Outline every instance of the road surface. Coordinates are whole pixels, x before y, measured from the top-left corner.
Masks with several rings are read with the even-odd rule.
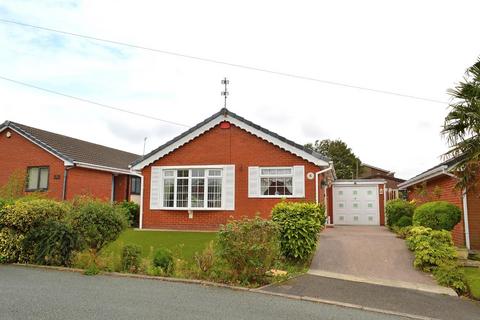
[[[294,300],[257,293],[238,291],[223,288],[207,287],[199,285],[106,276],[98,276],[90,277],[75,273],[38,269],[8,265],[0,265],[0,316],[1,320],[19,319],[23,320],[32,319],[117,319],[271,319],[279,320],[284,319],[361,320],[372,319],[399,320],[405,318],[311,302]]]

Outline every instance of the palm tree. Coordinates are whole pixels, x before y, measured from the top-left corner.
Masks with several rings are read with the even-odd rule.
[[[448,91],[452,98],[449,106],[450,110],[446,117],[442,132],[443,135],[446,139],[450,149],[444,156],[447,159],[458,158],[454,170],[459,179],[457,186],[462,189],[467,189],[475,187],[476,181],[480,173],[480,57],[475,64],[466,70],[464,79],[453,89],[449,89]]]

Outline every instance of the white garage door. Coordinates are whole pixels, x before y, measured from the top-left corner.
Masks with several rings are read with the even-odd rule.
[[[333,223],[339,225],[379,225],[380,223],[378,185],[338,185],[333,187]]]

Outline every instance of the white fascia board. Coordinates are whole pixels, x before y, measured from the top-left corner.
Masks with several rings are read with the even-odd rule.
[[[399,190],[400,189],[405,189],[411,186],[428,180],[446,173],[447,168],[446,164],[435,169],[426,172],[419,176],[412,179],[406,181],[398,185]]]
[[[101,171],[111,172],[112,173],[125,174],[129,175],[133,173],[130,170],[126,169],[121,169],[104,166],[91,164],[82,162],[75,162],[75,166],[83,168],[91,169]]]
[[[14,128],[6,126],[6,127],[3,128],[2,131],[8,128],[9,129],[15,132],[23,137],[29,141],[47,152],[51,154],[57,158],[63,161],[65,166],[72,166],[75,164],[70,161],[64,158],[63,158],[49,150],[27,136],[20,132]]]
[[[173,151],[183,145],[194,139],[205,132],[209,130],[223,121],[227,121],[240,128],[252,134],[277,146],[319,166],[327,166],[330,164],[323,160],[319,159],[304,151],[294,147],[245,123],[235,118],[222,115],[219,116],[182,138],[176,141],[154,154],[133,166],[132,169],[138,171]]]

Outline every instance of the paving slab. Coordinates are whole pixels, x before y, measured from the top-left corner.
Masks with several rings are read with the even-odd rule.
[[[426,292],[422,291],[365,283],[329,278],[308,274],[290,280],[281,284],[273,285],[262,288],[262,290],[272,292],[304,297],[304,296],[350,304],[359,305],[370,308],[380,309],[394,312],[410,314],[437,319],[448,320],[469,320],[480,319],[480,303],[464,298]]]

